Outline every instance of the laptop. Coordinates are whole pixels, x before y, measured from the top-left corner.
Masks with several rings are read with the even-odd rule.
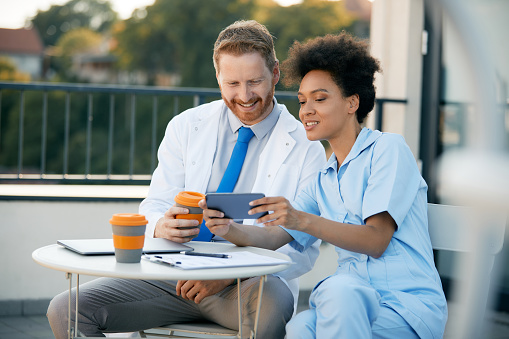
[[[63,240],[58,240],[57,244],[82,255],[113,255],[114,253],[113,239],[85,239]],[[194,250],[192,247],[161,238],[145,238],[143,253],[149,254],[150,253],[178,253],[183,251],[185,252]]]

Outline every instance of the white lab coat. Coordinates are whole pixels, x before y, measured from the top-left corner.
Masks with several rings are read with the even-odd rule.
[[[140,205],[140,213],[145,215],[149,222],[146,235],[152,238],[156,223],[174,203],[174,198],[178,192],[184,190],[205,193],[210,179],[213,160],[216,150],[220,114],[226,114],[226,107],[222,99],[187,110],[178,115],[169,122],[158,152],[159,163],[153,174],[147,198]],[[279,105],[281,109],[280,117],[259,159],[258,172],[251,192],[265,193],[266,196],[283,196],[292,201],[307,183],[316,175],[318,170],[326,162],[324,149],[319,142],[309,142],[302,125],[288,111],[284,105]],[[298,290],[298,277],[311,270],[319,254],[319,242],[304,252],[300,253],[287,244],[277,251],[288,254],[296,264],[277,274],[289,287],[297,304]],[[244,224],[253,224],[254,220],[245,220]]]

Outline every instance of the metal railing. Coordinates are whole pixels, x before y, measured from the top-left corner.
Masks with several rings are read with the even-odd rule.
[[[221,97],[219,89],[199,88],[168,88],[141,86],[35,83],[22,83],[0,82],[0,182],[79,183],[149,184],[152,173],[157,164],[157,150],[168,121],[184,110]],[[30,101],[40,102],[40,112],[37,117],[40,121],[40,138],[37,145],[33,138],[30,144],[26,144],[27,104],[27,92],[31,97]],[[13,137],[9,145],[5,145],[5,133],[9,128],[1,123],[6,121],[5,114],[17,115],[18,120],[17,127],[17,154],[14,155]],[[138,161],[135,156],[137,152],[137,133],[150,136],[149,146],[144,136],[146,146],[137,153],[146,153],[145,149],[150,148],[150,158],[145,157],[141,172],[134,169]],[[48,117],[50,111],[49,106],[50,96],[58,94],[58,111],[63,110],[63,126],[55,126],[50,123]],[[294,114],[299,111],[295,92],[285,91],[276,91],[275,95],[279,102],[285,103]],[[92,145],[96,128],[101,127],[107,136],[99,147],[102,152],[100,160],[94,160]],[[116,143],[128,148],[128,156],[123,158],[123,170],[119,173],[113,169]],[[383,109],[385,103],[406,103],[406,100],[379,98],[376,105],[376,128],[380,129],[382,125]],[[114,135],[118,122],[115,116],[118,112],[118,106],[123,106],[125,132],[122,141],[115,142]],[[61,148],[60,162],[61,170],[48,168],[48,149]],[[40,151],[38,164],[27,168],[24,156],[25,151],[40,147]],[[78,110],[86,117],[77,131],[71,131],[71,121]],[[74,132],[84,134],[83,146],[71,148],[71,138]],[[76,161],[77,153],[84,151],[84,164],[79,165],[79,170],[70,170],[70,160]],[[60,139],[48,146],[48,132],[56,133],[55,129],[63,129]],[[161,117],[161,107],[169,103],[173,106],[168,115]],[[93,170],[94,161],[107,162],[101,171]],[[93,125],[94,117],[100,117],[106,126]],[[71,107],[77,95],[81,95],[79,107]],[[8,112],[3,111],[7,95],[11,104]],[[97,96],[101,96],[102,105],[94,105]],[[38,104],[31,104],[33,116],[38,108]],[[142,110],[138,101],[146,102]],[[11,156],[11,162],[6,161],[8,152]],[[14,128],[11,115],[10,130]],[[118,96],[124,97],[123,101],[119,100]],[[140,109],[144,115],[139,117]],[[14,164],[13,156],[17,158]]]

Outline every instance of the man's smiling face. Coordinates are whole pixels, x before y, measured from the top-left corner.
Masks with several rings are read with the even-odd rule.
[[[277,63],[274,70],[269,70],[266,65],[265,61],[259,53],[254,52],[240,55],[222,54],[219,59],[219,71],[216,76],[221,92],[223,100],[231,111],[246,125],[252,125],[261,121],[270,114],[273,108],[273,99],[275,86],[279,79],[279,67]]]

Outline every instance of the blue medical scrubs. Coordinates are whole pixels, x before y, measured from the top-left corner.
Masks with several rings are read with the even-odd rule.
[[[297,209],[343,223],[363,225],[368,217],[387,211],[397,224],[397,228],[386,251],[379,259],[335,247],[338,257],[338,270],[316,286],[310,298],[310,310],[296,316],[287,326],[288,338],[304,338],[308,336],[319,338],[364,338],[379,337],[396,338],[399,333],[410,333],[421,338],[442,338],[447,318],[447,304],[435,265],[427,225],[427,186],[418,169],[413,155],[401,135],[380,132],[363,128],[352,149],[338,170],[334,153],[326,165],[306,189],[300,193],[293,206]],[[317,238],[299,231],[286,230],[294,239],[290,245],[299,250],[307,249]]]

